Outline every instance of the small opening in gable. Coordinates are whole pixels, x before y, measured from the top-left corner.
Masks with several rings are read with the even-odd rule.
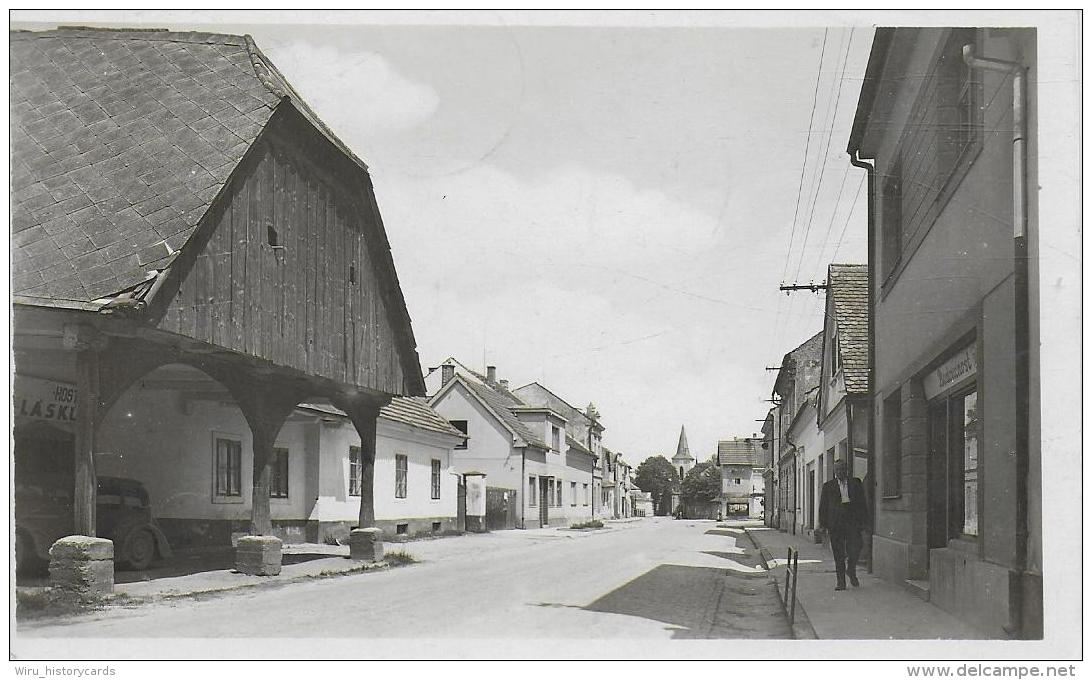
[[[272,224],[267,224],[267,235],[268,245],[275,247],[280,245],[278,241],[278,234],[275,228]]]
[[[355,264],[350,264],[349,271],[349,284],[356,284],[356,277]]]

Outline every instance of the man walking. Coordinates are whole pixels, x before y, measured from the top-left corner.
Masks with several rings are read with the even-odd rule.
[[[835,562],[837,582],[835,590],[846,590],[846,576],[854,587],[860,586],[856,574],[856,566],[862,545],[861,531],[867,523],[867,510],[863,485],[860,479],[848,477],[847,466],[845,460],[837,460],[834,465],[834,479],[825,483],[822,488],[819,510],[819,526],[828,533]]]

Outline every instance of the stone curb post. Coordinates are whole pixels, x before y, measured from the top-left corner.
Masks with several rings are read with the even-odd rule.
[[[274,536],[252,536],[240,536],[236,549],[236,570],[244,574],[262,576],[275,576],[281,574],[282,558],[282,541]]]
[[[382,537],[382,530],[377,528],[352,529],[349,536],[350,559],[360,561],[377,562],[382,560],[384,556],[384,549]]]
[[[55,587],[82,597],[100,597],[112,594],[114,585],[114,549],[113,542],[107,539],[76,535],[61,538],[52,545],[49,551],[50,556],[49,571],[51,584]]]

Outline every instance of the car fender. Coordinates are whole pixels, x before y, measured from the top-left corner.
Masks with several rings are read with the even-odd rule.
[[[166,537],[159,527],[154,524],[147,524],[146,527],[152,533],[155,538],[157,551],[161,559],[170,559],[172,556],[172,550]]]

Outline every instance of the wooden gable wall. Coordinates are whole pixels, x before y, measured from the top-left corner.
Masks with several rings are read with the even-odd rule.
[[[236,173],[219,206],[208,216],[212,228],[190,267],[159,323],[159,328],[312,374],[393,394],[405,393],[405,357],[400,356],[389,291],[385,294],[375,249],[368,223],[376,213],[369,197],[342,176],[356,170],[319,143],[320,137],[301,123],[282,116],[272,122]]]

